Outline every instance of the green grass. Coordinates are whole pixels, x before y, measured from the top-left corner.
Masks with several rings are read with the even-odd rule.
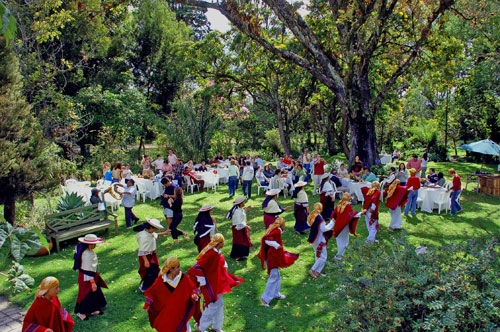
[[[226,245],[223,250],[231,272],[244,278],[245,282],[225,296],[225,321],[223,327],[225,331],[300,331],[316,329],[322,331],[335,330],[332,320],[336,309],[344,303],[332,303],[328,294],[334,290],[338,281],[336,271],[337,264],[351,264],[349,252],[354,246],[350,244],[343,263],[333,262],[336,245],[334,240],[328,244],[329,259],[324,271],[329,277],[313,280],[306,274],[314,260],[313,250],[306,237],[293,233],[293,209],[283,214],[287,222],[284,235],[285,248],[289,251],[300,253],[300,258],[293,266],[282,270],[282,293],[288,295],[285,301],[273,301],[270,308],[261,307],[259,299],[267,280],[267,272],[261,269],[259,260],[255,257],[264,228],[260,206],[264,195],[256,196],[256,185],[253,189],[253,198],[246,204],[254,207],[248,211],[249,223],[252,227],[251,236],[254,244],[249,260],[237,263],[229,257],[231,246],[231,222],[223,218],[233,202],[228,197],[227,185],[221,185],[219,191],[190,194],[185,195],[184,216],[180,228],[190,234],[190,240],[181,240],[176,247],[170,237],[162,237],[157,241],[160,261],[171,255],[178,256],[184,271],[194,264],[197,251],[192,241],[192,225],[198,209],[204,203],[214,204],[213,216],[217,219],[218,229],[226,238]],[[74,331],[152,331],[146,313],[143,309],[143,296],[138,289],[139,283],[136,240],[134,231],[125,228],[122,208],[118,211],[119,219],[119,234],[112,233],[104,234],[105,242],[96,248],[100,263],[99,270],[110,287],[104,291],[109,303],[105,315],[82,322],[77,319]],[[461,215],[417,213],[417,217],[405,220],[404,226],[406,232],[390,233],[386,231],[391,218],[385,206],[381,205],[380,228],[377,237],[380,241],[379,246],[386,246],[394,241],[394,237],[406,235],[412,244],[439,245],[452,241],[463,241],[471,237],[485,236],[497,232],[500,225],[499,198],[479,194],[472,191],[473,185],[469,184],[469,190],[463,193],[462,200],[464,211]],[[53,275],[60,279],[61,285],[60,299],[64,307],[72,313],[77,293],[77,273],[71,269],[73,252],[76,240],[63,243],[61,253],[39,258],[27,257],[22,262],[27,272],[34,277],[37,285],[44,276]],[[159,200],[153,201],[137,202],[134,211],[143,220],[147,217],[159,218],[165,224]],[[446,173],[447,168],[454,167],[461,176],[465,186],[465,174],[477,171],[481,165],[468,163],[432,163],[428,165]],[[33,294],[20,294],[9,298],[26,310],[33,300]],[[358,226],[359,238],[350,241],[364,241],[367,234],[363,219]],[[279,197],[279,203],[285,206],[292,206],[293,202],[290,198]],[[319,198],[311,196],[312,184],[307,187],[311,206]],[[7,283],[2,279],[0,293],[6,294]],[[496,171],[496,165],[486,165],[483,170]],[[358,203],[353,209],[360,211],[362,206]],[[6,271],[4,262],[0,271]],[[241,186],[237,191],[241,195]]]

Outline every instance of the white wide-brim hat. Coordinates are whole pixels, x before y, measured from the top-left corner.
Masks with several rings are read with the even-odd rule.
[[[197,210],[200,212],[209,211],[213,209],[214,207],[214,206],[209,204],[205,204],[200,208]]]
[[[269,196],[273,196],[277,195],[282,191],[279,189],[270,189],[266,191],[265,195]]]
[[[96,244],[101,243],[103,242],[103,238],[100,238],[98,237],[94,234],[88,234],[83,237],[79,237],[78,240],[79,242],[87,244]]]
[[[238,197],[234,200],[233,205],[238,205],[245,201],[246,199],[246,197],[245,196],[241,196],[239,197]]]
[[[324,173],[321,179],[322,179],[322,180],[330,177],[330,174],[328,173]]]
[[[298,187],[302,187],[308,184],[306,183],[308,182],[303,181],[299,181],[293,186]]]
[[[152,218],[146,218],[146,221],[152,226],[158,229],[163,229],[164,227],[162,226],[160,221],[156,219]]]

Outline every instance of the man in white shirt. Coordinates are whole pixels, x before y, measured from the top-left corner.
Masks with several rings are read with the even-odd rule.
[[[242,179],[243,177],[243,182],[242,187],[244,196],[246,196],[250,199],[251,198],[252,184],[253,179],[254,175],[254,169],[250,161],[246,161],[246,165],[243,170]]]

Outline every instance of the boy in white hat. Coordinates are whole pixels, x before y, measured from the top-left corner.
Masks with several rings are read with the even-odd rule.
[[[170,229],[156,234],[156,229],[164,229],[159,220],[155,219],[146,218],[147,222],[133,229],[138,232],[136,237],[139,247],[138,253],[139,267],[138,272],[141,278],[140,290],[143,292],[151,286],[160,272],[158,257],[156,251],[156,239],[161,236],[170,234]]]

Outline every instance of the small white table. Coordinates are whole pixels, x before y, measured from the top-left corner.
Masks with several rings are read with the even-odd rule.
[[[434,203],[437,202],[439,197],[442,192],[446,192],[444,188],[439,188],[421,187],[418,192],[418,198],[422,200],[421,207],[420,206],[421,211],[424,211],[429,213],[433,213]]]

